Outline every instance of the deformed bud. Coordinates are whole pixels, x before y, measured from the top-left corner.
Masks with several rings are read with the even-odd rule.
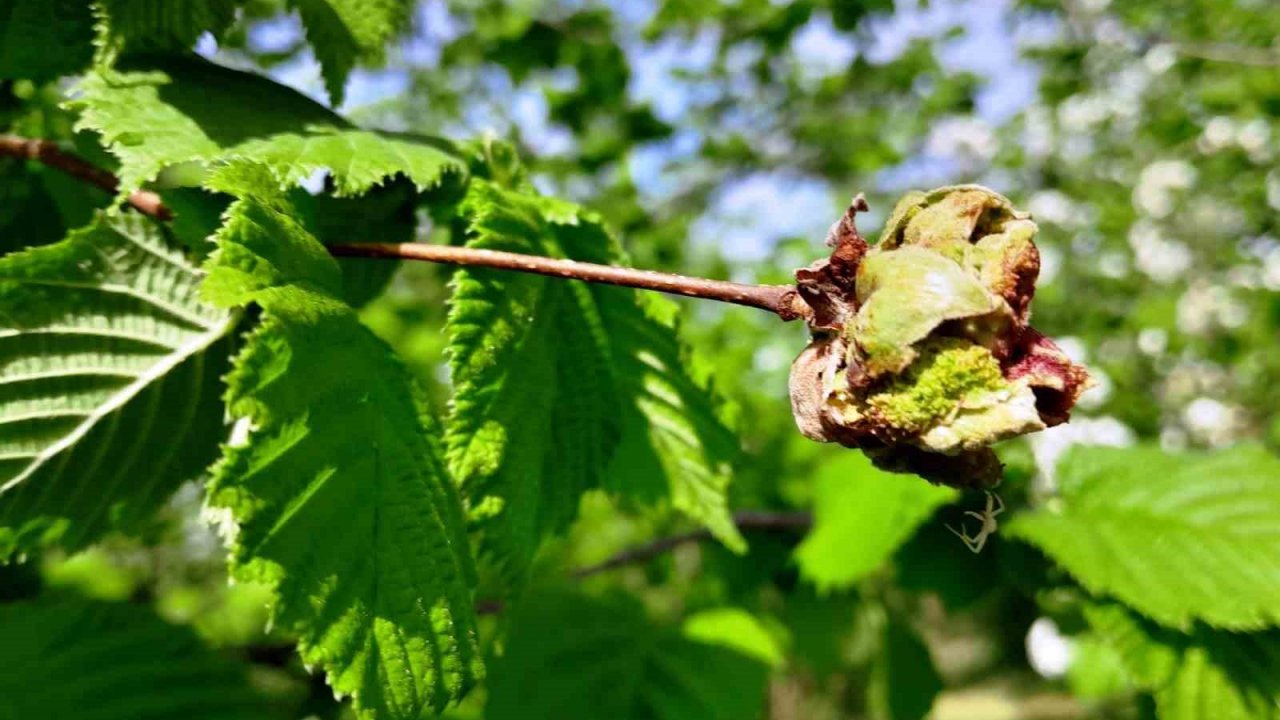
[[[1027,323],[1040,257],[1033,241],[1037,228],[1029,216],[1014,209],[1006,198],[982,186],[968,185],[907,194],[894,209],[879,243],[870,248],[854,225],[856,212],[866,207],[859,197],[828,234],[832,255],[796,272],[797,291],[810,307],[811,342],[793,364],[790,384],[793,412],[801,432],[809,438],[860,448],[884,469],[917,473],[931,481],[960,487],[987,487],[1000,481],[1001,466],[989,446],[994,442],[1065,422],[1077,397],[1091,382],[1085,370]]]

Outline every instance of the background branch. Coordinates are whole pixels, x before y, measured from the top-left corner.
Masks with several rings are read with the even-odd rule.
[[[570,573],[570,578],[581,579],[630,565],[643,563],[683,545],[712,539],[711,533],[704,528],[657,539],[622,551],[599,563],[579,568]],[[814,521],[810,512],[748,511],[734,512],[733,520],[738,529],[744,533],[759,532],[795,532],[808,530]],[[504,610],[504,602],[494,599],[481,599],[474,604],[478,614],[498,614]]]
[[[485,267],[656,291],[759,308],[775,313],[784,320],[792,320],[807,314],[809,309],[791,285],[753,285],[644,270],[497,251],[417,243],[348,243],[327,246],[334,256],[416,260],[462,266]],[[118,192],[119,181],[113,174],[59,148],[52,141],[0,134],[0,155],[36,161],[112,193]],[[139,190],[128,195],[127,203],[144,214],[163,221],[173,217],[157,193]]]
[[[704,528],[680,534],[661,538],[620,552],[602,562],[574,570],[572,577],[580,579],[628,565],[644,562],[685,544],[712,539],[710,532]],[[742,532],[787,532],[808,530],[812,524],[812,515],[807,512],[739,511],[732,516],[735,524]]]

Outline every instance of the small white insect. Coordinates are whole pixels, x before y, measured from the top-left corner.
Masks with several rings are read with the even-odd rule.
[[[962,524],[960,532],[946,524],[947,529],[960,538],[974,554],[981,552],[989,536],[997,532],[998,526],[996,518],[1004,509],[1004,504],[1002,500],[997,494],[987,491],[987,501],[985,509],[982,513],[967,510],[964,515],[973,516],[981,522],[981,528],[975,536],[970,537]]]

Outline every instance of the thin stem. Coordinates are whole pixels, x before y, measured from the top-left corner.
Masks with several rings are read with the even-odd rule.
[[[597,564],[577,569],[572,573],[572,577],[580,579],[628,565],[642,563],[685,544],[704,541],[713,538],[706,528],[657,539],[623,551]],[[806,512],[739,511],[732,517],[738,529],[745,532],[781,532],[806,530],[812,526],[812,515]]]
[[[0,156],[7,156],[35,161],[63,172],[75,178],[113,194],[119,190],[119,180],[115,175],[76,156],[60,150],[54,142],[48,140],[27,138],[5,134],[0,136]],[[144,214],[160,220],[169,220],[173,215],[156,193],[139,190],[130,194],[126,202]]]
[[[808,314],[810,310],[792,286],[752,285],[621,267],[497,251],[414,243],[331,244],[328,248],[334,256],[417,260],[455,265],[501,269],[648,290],[731,303],[768,310],[789,321]],[[118,192],[119,180],[113,174],[59,148],[52,141],[0,134],[0,155],[26,159],[42,163],[111,193]],[[143,214],[162,220],[172,219],[172,213],[157,193],[139,190],[130,194],[126,202]]]
[[[712,539],[710,532],[704,528],[661,538],[624,550],[597,564],[583,567],[572,572],[569,577],[579,580],[626,566],[643,563],[683,545]],[[733,516],[734,523],[739,530],[745,532],[794,532],[808,530],[813,524],[812,514],[804,512],[752,511],[737,511]],[[506,609],[503,601],[495,599],[482,599],[475,602],[476,613],[484,615],[499,614]]]
[[[803,314],[805,306],[792,286],[753,285],[707,279],[653,271],[498,251],[419,243],[361,243],[329,245],[328,249],[336,256],[418,260],[446,264],[500,269],[642,289],[725,302],[764,309],[777,314],[785,320],[795,319]]]

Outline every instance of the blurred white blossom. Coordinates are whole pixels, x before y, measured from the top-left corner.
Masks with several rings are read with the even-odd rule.
[[[1087,364],[1088,354],[1087,346],[1081,338],[1074,336],[1062,336],[1054,338],[1054,341],[1058,346],[1068,357],[1073,362],[1080,364]]]
[[[1133,192],[1133,202],[1137,209],[1151,216],[1161,218],[1171,213],[1175,206],[1174,190],[1186,190],[1194,184],[1197,173],[1193,166],[1183,160],[1163,160],[1151,163],[1142,169]]]
[[[1130,265],[1128,257],[1123,251],[1111,250],[1102,253],[1099,257],[1097,263],[1099,272],[1107,278],[1120,279],[1128,275],[1130,270]]]
[[[1064,452],[1074,445],[1095,445],[1119,447],[1132,446],[1136,441],[1134,430],[1112,416],[1101,416],[1095,418],[1081,417],[1073,418],[1070,422],[1047,429],[1030,437],[1031,447],[1038,473],[1033,483],[1033,489],[1039,494],[1051,494],[1056,488],[1056,471],[1058,462]]]
[[[1078,401],[1078,406],[1085,410],[1095,410],[1103,406],[1111,397],[1114,386],[1110,376],[1104,371],[1096,367],[1088,366],[1088,372],[1096,384],[1081,395]]]
[[[1048,242],[1040,242],[1038,247],[1040,255],[1040,269],[1037,284],[1041,287],[1047,286],[1056,278],[1062,266],[1063,253],[1056,244],[1052,244]]]
[[[1107,104],[1098,96],[1089,94],[1079,94],[1066,98],[1058,107],[1058,119],[1063,128],[1071,132],[1081,133],[1091,131],[1094,126],[1105,120],[1108,114]]]
[[[1259,117],[1241,125],[1236,134],[1236,143],[1257,162],[1269,156],[1271,147],[1270,141],[1271,129],[1268,123]]]
[[[1198,282],[1189,286],[1177,303],[1177,322],[1180,329],[1190,334],[1204,334],[1216,328],[1238,328],[1248,320],[1248,307],[1234,296],[1230,288],[1205,282]]]
[[[1231,118],[1224,116],[1214,116],[1206,125],[1197,143],[1199,149],[1206,154],[1221,150],[1234,142],[1235,134],[1235,125]]]
[[[1128,235],[1129,244],[1134,254],[1134,263],[1139,270],[1156,281],[1167,283],[1183,275],[1191,265],[1193,258],[1190,248],[1183,243],[1165,238],[1160,228],[1154,223],[1148,220],[1140,220],[1131,226]]]
[[[943,119],[934,124],[926,144],[926,153],[940,157],[966,157],[985,162],[990,160],[998,149],[998,142],[990,125],[982,119],[971,116],[957,116]]]
[[[1153,46],[1145,55],[1143,61],[1149,71],[1156,76],[1162,74],[1173,66],[1177,59],[1177,52],[1173,45],[1165,43]]]
[[[1028,200],[1027,207],[1035,220],[1043,221],[1062,226],[1069,225],[1077,216],[1077,210],[1068,196],[1058,190],[1045,190],[1034,193]]]
[[[1262,284],[1266,289],[1274,291],[1280,291],[1280,246],[1272,249],[1263,256],[1262,263]]]
[[[1280,211],[1280,170],[1272,170],[1266,177],[1266,193],[1268,205],[1275,210]]]
[[[1213,447],[1224,446],[1239,438],[1247,427],[1247,416],[1239,406],[1229,405],[1211,397],[1202,396],[1195,399],[1184,408],[1182,415],[1182,421],[1190,435],[1199,441]]]
[[[1168,336],[1166,330],[1159,328],[1145,328],[1139,332],[1137,339],[1137,344],[1140,351],[1149,356],[1156,356],[1161,354],[1165,351],[1168,341]]]
[[[1047,617],[1039,617],[1031,624],[1025,640],[1026,653],[1030,665],[1038,674],[1047,679],[1057,679],[1063,677],[1069,669],[1074,653],[1073,641],[1068,637],[1063,635],[1054,621]]]

